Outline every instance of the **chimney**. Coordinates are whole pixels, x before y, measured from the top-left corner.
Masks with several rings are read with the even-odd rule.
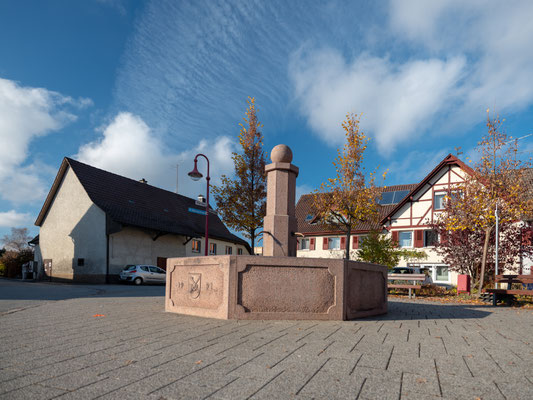
[[[147,184],[145,183],[149,182],[145,179],[143,178],[138,181],[141,183]]]

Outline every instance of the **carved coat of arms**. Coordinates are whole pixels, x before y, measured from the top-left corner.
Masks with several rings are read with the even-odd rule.
[[[198,298],[200,296],[201,288],[201,274],[199,273],[189,273],[189,281],[188,289],[190,297],[194,299]]]

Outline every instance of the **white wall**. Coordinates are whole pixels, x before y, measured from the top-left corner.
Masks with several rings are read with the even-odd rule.
[[[173,257],[185,257],[185,237],[177,235],[169,234],[160,236],[154,242],[150,232],[134,227],[126,227],[119,232],[109,235],[109,275],[118,275],[125,265],[132,264],[142,264],[157,265],[157,258],[160,257],[168,258]]]
[[[106,265],[106,250],[105,215],[103,211],[93,204],[73,171],[68,167],[66,172],[40,229],[39,245],[41,249],[42,259],[52,259],[52,274],[53,278],[81,281],[105,281]],[[84,266],[78,266],[78,258],[84,259]]]
[[[237,255],[237,249],[242,249],[242,255],[249,255],[249,253],[245,246],[222,240],[209,238],[209,244],[214,243],[216,244],[216,255],[226,255],[225,250],[226,246],[232,247],[232,255]],[[205,238],[198,239],[194,239],[188,242],[186,248],[185,256],[188,257],[197,256],[201,256],[205,254]],[[192,250],[193,240],[200,240],[201,244],[200,252],[193,252]]]

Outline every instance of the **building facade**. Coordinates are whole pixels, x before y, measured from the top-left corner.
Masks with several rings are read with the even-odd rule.
[[[138,181],[132,180],[65,157],[36,223],[39,227],[38,249],[42,263],[39,274],[57,280],[88,282],[107,282],[116,280],[121,270],[128,264],[150,264],[166,267],[166,258],[204,255],[204,242],[205,207],[194,200]],[[214,212],[210,210],[210,231],[209,242],[211,254],[249,254],[249,246],[245,241],[230,233]]]
[[[443,209],[446,195],[453,192],[458,185],[464,182],[466,174],[474,173],[471,168],[453,155],[448,155],[419,184],[393,186],[382,188],[382,197],[379,201],[380,222],[375,224],[360,224],[353,232],[350,255],[351,259],[357,259],[358,247],[370,230],[377,230],[390,237],[397,242],[400,248],[423,250],[428,257],[422,261],[402,260],[398,266],[416,267],[427,270],[434,283],[441,285],[456,285],[458,274],[449,268],[435,251],[435,245],[440,239],[431,226]],[[334,231],[317,221],[313,214],[312,195],[302,195],[296,208],[298,223],[299,247],[297,253],[299,257],[318,257],[341,258],[345,256],[346,242],[345,233]],[[531,273],[532,258],[520,258],[520,272],[526,274]],[[533,171],[527,171],[529,178],[525,184],[533,185]],[[525,215],[523,223],[531,224],[533,218]]]

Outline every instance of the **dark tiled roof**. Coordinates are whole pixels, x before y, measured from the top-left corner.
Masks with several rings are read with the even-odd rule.
[[[322,234],[332,234],[336,232],[333,228],[319,222],[312,224],[305,220],[308,215],[315,215],[313,208],[313,194],[307,194],[301,196],[296,206],[297,232],[304,234],[315,235]],[[374,229],[381,229],[382,225],[378,222],[397,206],[394,204],[381,206],[382,205],[378,205],[379,211],[379,220],[373,223],[367,222],[363,222],[357,225],[353,231],[354,233],[363,232],[368,232]],[[397,185],[380,188],[382,193],[396,191],[406,190],[411,191],[417,184],[407,184],[405,185]]]
[[[35,236],[32,240],[27,243],[29,244],[38,245],[39,243],[39,235]]]
[[[205,231],[205,215],[190,212],[189,208],[205,211],[203,207],[195,205],[195,200],[190,198],[112,173],[91,166],[69,158],[65,158],[58,176],[66,170],[65,162],[71,167],[94,204],[103,210],[111,220],[121,224],[149,229],[162,233],[171,233],[188,236],[197,237],[203,236]],[[250,247],[244,240],[234,235],[229,231],[216,214],[210,214],[209,221],[209,237],[226,240]],[[48,207],[53,197],[54,188],[58,182],[57,178],[51,191],[52,197],[49,195],[35,225],[41,225]]]

